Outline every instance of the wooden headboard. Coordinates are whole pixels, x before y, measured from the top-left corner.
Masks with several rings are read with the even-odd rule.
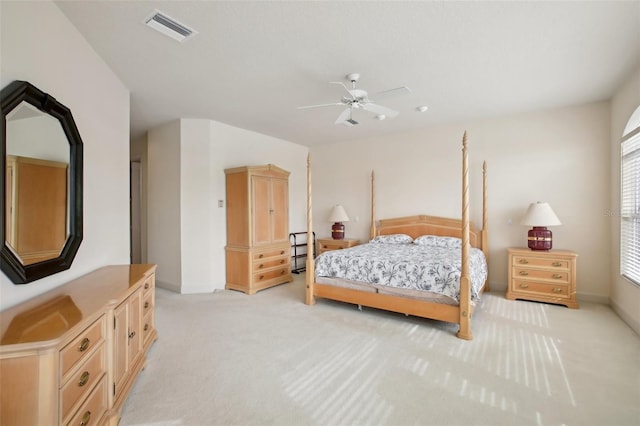
[[[386,219],[379,220],[375,228],[375,235],[405,234],[409,235],[414,239],[420,236],[425,235],[448,236],[453,237],[462,238],[462,220],[425,215],[417,215],[414,216]],[[482,240],[480,231],[470,222],[469,240],[471,246],[482,249]]]

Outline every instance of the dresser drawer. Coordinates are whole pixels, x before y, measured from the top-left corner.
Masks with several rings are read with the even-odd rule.
[[[569,260],[565,259],[557,259],[540,257],[524,256],[513,256],[513,265],[524,266],[528,266],[539,267],[568,270],[569,268]]]
[[[103,377],[100,382],[91,393],[83,405],[78,410],[69,422],[65,423],[66,425],[81,426],[87,426],[98,425],[105,413],[107,408],[107,382],[106,377]]]
[[[65,419],[71,414],[71,409],[79,402],[85,399],[87,394],[104,375],[105,371],[105,346],[103,343],[100,348],[93,353],[90,357],[74,374],[70,375],[69,379],[63,387],[61,393],[62,418]]]
[[[148,314],[146,313],[153,311],[154,307],[154,292],[149,292],[145,294],[143,294],[143,302],[142,309],[143,307],[142,314],[144,316]]]
[[[262,272],[258,272],[254,274],[254,282],[259,284],[259,283],[268,281],[279,277],[286,276],[289,272],[289,268],[278,268],[278,269]]]
[[[274,249],[262,252],[254,253],[252,258],[254,262],[259,260],[282,256],[289,257],[290,250],[289,247],[285,248]]]
[[[556,285],[552,284],[532,281],[525,281],[514,279],[512,283],[513,287],[513,291],[520,293],[531,293],[531,295],[536,295],[551,296],[559,298],[564,298],[568,299],[570,297],[569,290],[569,286],[560,284]]]
[[[154,281],[153,283],[154,277],[150,277],[144,282],[143,287],[143,291],[145,294],[153,290],[154,286]]]
[[[61,350],[60,356],[61,362],[61,369],[63,382],[67,380],[65,376],[74,365],[86,357],[90,353],[92,349],[104,341],[105,317],[103,316],[86,329],[75,339]]]
[[[547,280],[555,282],[564,283],[569,283],[569,275],[568,271],[557,270],[524,268],[518,267],[514,267],[513,272],[514,278],[529,279],[540,279]]]

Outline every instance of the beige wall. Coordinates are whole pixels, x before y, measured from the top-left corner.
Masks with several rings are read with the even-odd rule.
[[[507,270],[506,247],[526,245],[527,227],[518,224],[529,203],[536,201],[548,201],[564,225],[553,228],[555,248],[575,250],[578,254],[578,298],[607,302],[609,295],[609,249],[610,229],[608,216],[610,180],[609,165],[610,116],[608,101],[580,106],[429,128],[417,132],[321,146],[312,148],[314,192],[314,228],[319,237],[330,235],[330,224],[326,218],[332,205],[338,203],[343,205],[352,220],[346,224],[346,237],[367,239],[369,226],[369,182],[371,170],[375,169],[377,186],[376,200],[377,218],[383,218],[419,214],[460,217],[461,169],[461,138],[464,131],[468,130],[470,149],[471,196],[472,220],[481,225],[481,164],[484,159],[488,162],[490,270],[492,290],[506,291]]]
[[[306,157],[309,150],[305,147],[275,138],[210,120],[184,118],[150,130],[148,136],[148,164],[142,166],[148,170],[148,256],[150,262],[158,263],[157,282],[159,286],[182,293],[203,293],[225,288],[226,209],[217,205],[219,200],[226,201],[224,168],[272,163],[290,172],[289,198],[290,202],[290,230],[300,231],[306,229]],[[143,147],[137,147],[137,151],[143,151]]]
[[[620,186],[620,142],[626,125],[634,111],[640,106],[640,68],[632,74],[618,90],[611,101],[611,125],[610,146],[611,186],[610,190],[612,211],[615,212],[610,216],[611,243],[610,247],[611,257],[611,287],[610,302],[615,311],[640,335],[640,321],[636,318],[640,308],[640,288],[621,277],[619,272],[620,252],[620,223],[619,216],[614,213],[619,212]]]
[[[52,1],[33,2],[0,2],[0,86],[4,87],[14,80],[25,80],[51,95],[71,109],[84,145],[84,206],[83,241],[70,269],[26,285],[14,285],[4,274],[0,274],[0,310],[33,297],[107,264],[129,263],[129,91],[72,25]]]

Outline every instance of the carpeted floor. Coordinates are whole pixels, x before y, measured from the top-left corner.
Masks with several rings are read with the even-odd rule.
[[[120,425],[534,425],[640,425],[640,339],[608,306],[582,302],[579,310],[539,303],[506,300],[501,293],[485,294],[473,322],[474,341],[457,340],[455,325],[364,308],[362,312],[352,305],[322,300],[312,307],[304,305],[304,274],[289,283],[248,296],[238,292],[224,291],[206,295],[180,295],[158,288],[156,296],[156,323],[160,337],[150,351],[147,364],[125,406]]]

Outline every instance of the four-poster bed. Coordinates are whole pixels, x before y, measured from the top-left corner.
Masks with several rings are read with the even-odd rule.
[[[483,226],[481,230],[476,229],[469,221],[469,186],[467,136],[465,131],[462,149],[462,219],[453,219],[424,215],[387,219],[377,221],[375,215],[375,181],[373,172],[371,183],[371,210],[370,247],[359,247],[343,250],[344,254],[351,251],[352,259],[330,259],[325,256],[339,256],[334,252],[325,253],[318,260],[308,257],[306,268],[306,304],[313,305],[316,297],[339,301],[458,324],[460,328],[456,336],[468,340],[472,339],[471,318],[480,293],[488,287],[488,234],[486,161],[483,165]],[[389,261],[375,259],[381,245],[374,243],[388,240],[394,247],[396,261],[408,256],[403,250],[414,252],[411,256],[424,256],[415,243],[427,241],[429,245],[447,246],[447,251],[455,250],[457,265],[451,264],[435,267],[426,272],[422,263],[422,272],[413,275],[411,281],[415,281],[417,275],[432,275],[436,269],[456,272],[455,281],[455,295],[442,296],[429,292],[397,287],[408,287],[402,281],[406,276],[395,277],[395,289],[379,284],[382,275],[398,275],[380,271],[389,265]],[[312,209],[311,164],[308,158],[307,183],[307,233],[312,233]],[[348,262],[355,263],[366,263],[365,272],[346,271]],[[369,284],[360,283],[360,273],[374,276]],[[402,260],[401,270],[416,269],[413,265]],[[340,275],[332,273],[339,270],[345,274],[339,276],[356,279],[332,278]],[[313,253],[312,241],[306,251]],[[398,238],[407,240],[397,243]],[[421,283],[423,287],[432,285]]]

